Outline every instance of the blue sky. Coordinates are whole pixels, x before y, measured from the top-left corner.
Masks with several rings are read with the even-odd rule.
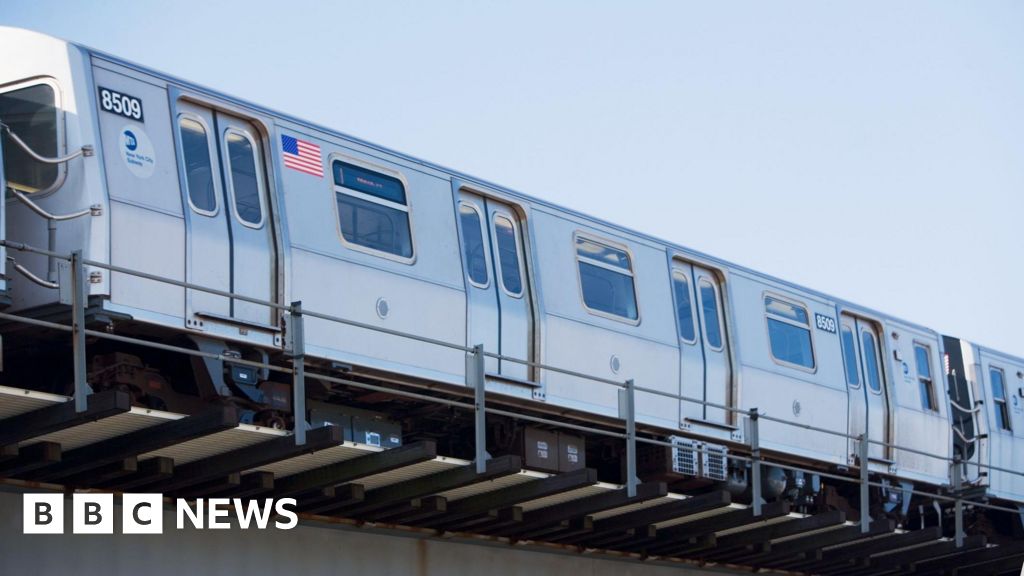
[[[396,149],[869,306],[1023,356],[1024,352],[1024,5],[1017,2],[429,2],[207,2],[2,0],[0,22],[68,38]]]

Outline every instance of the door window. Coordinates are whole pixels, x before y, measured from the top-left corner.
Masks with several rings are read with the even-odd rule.
[[[263,224],[262,189],[262,176],[259,172],[256,146],[249,134],[235,129],[230,129],[225,132],[226,157],[229,171],[229,187],[233,200],[236,217],[245,225],[254,228],[260,228]]]
[[[722,348],[722,337],[717,292],[711,282],[704,278],[699,281],[699,291],[702,310],[705,336],[705,340],[708,346],[716,350]]]
[[[854,388],[859,388],[860,384],[857,363],[856,343],[853,331],[850,327],[843,325],[841,331],[841,336],[843,348],[844,363],[848,385]]]
[[[461,228],[463,252],[466,265],[466,273],[471,283],[481,288],[486,288],[489,283],[489,276],[487,263],[486,248],[483,237],[480,213],[475,206],[465,203],[460,203],[459,212]]]
[[[881,376],[877,344],[877,341],[873,333],[867,330],[863,330],[861,334],[861,342],[865,373],[868,385],[872,392],[881,394]]]
[[[695,337],[694,314],[691,299],[690,285],[685,275],[677,273],[673,275],[673,287],[675,295],[677,322],[680,339],[687,343],[691,344],[695,343]]]
[[[183,115],[179,117],[179,130],[186,177],[186,184],[189,201],[194,211],[206,215],[211,216],[216,214],[218,205],[213,170],[213,164],[206,127],[198,119]]]
[[[497,256],[501,280],[503,289],[511,296],[516,297],[522,296],[523,290],[522,278],[519,254],[519,243],[517,239],[516,228],[512,221],[504,215],[496,214],[494,218],[494,224],[497,247]]]

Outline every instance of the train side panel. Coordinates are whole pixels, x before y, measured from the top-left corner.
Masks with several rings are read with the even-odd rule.
[[[534,207],[533,233],[538,246],[538,275],[545,299],[543,363],[618,382],[633,379],[637,387],[653,389],[675,395],[679,393],[678,355],[665,252],[663,248],[611,233],[600,226],[565,214],[557,214]],[[628,254],[636,292],[637,316],[636,320],[588,311],[583,301],[576,241],[581,236]],[[618,415],[618,389],[611,385],[546,370],[543,375],[548,403],[610,416]],[[678,402],[655,394],[638,392],[636,396],[637,421],[674,429],[678,427]]]
[[[424,172],[392,158],[373,156],[343,141],[299,131],[296,127],[281,123],[275,141],[275,156],[281,157],[282,136],[298,138],[320,146],[327,166],[322,178],[280,165],[288,227],[290,266],[287,301],[301,301],[306,309],[361,323],[461,345],[465,343],[465,296],[450,181],[431,173]],[[405,260],[345,242],[339,227],[339,211],[332,167],[335,162],[356,163],[368,170],[397,178],[405,184],[411,226],[413,255]],[[330,359],[459,383],[464,382],[465,359],[461,351],[309,316],[306,322],[306,345],[310,353]]]
[[[982,430],[987,429],[988,437],[981,447],[988,454],[983,456],[983,461],[1000,468],[1016,471],[1016,474],[997,470],[988,470],[989,493],[993,496],[1019,502],[1024,501],[1024,423],[1024,360],[981,347],[976,347],[975,383],[982,402],[981,420],[984,424]]]
[[[743,273],[732,273],[730,292],[737,327],[737,346],[740,352],[738,407],[745,410],[757,407],[762,414],[843,434],[847,433],[847,388],[843,379],[841,351],[837,334],[817,327],[816,315],[835,320],[835,304],[765,279]],[[760,438],[762,447],[792,455],[842,465],[848,465],[848,445],[846,437],[808,430],[768,420],[760,420]],[[774,351],[768,322],[778,321],[769,315],[769,304],[798,318],[786,322],[790,343],[778,342]],[[810,342],[810,357],[804,343],[808,338]]]
[[[900,322],[890,321],[885,324],[889,351],[888,357],[893,377],[890,387],[893,444],[938,456],[932,457],[906,450],[894,449],[892,456],[896,472],[900,477],[940,485],[949,483],[949,462],[940,458],[952,458],[952,433],[949,421],[949,410],[941,360],[939,336],[935,333]]]

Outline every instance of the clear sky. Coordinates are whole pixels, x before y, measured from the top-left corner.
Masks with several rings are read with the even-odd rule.
[[[0,0],[0,22],[64,37],[369,140],[959,336],[1024,356],[1024,2],[891,2],[474,2],[150,1],[57,2],[42,0]]]

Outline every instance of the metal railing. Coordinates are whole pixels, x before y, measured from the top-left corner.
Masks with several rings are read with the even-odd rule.
[[[60,285],[60,301],[71,306],[71,325],[2,312],[0,319],[72,333],[74,398],[76,411],[85,411],[92,390],[87,381],[86,362],[86,336],[143,346],[198,357],[214,359],[291,375],[293,387],[294,435],[296,445],[306,443],[305,384],[309,377],[327,382],[441,404],[474,412],[475,468],[482,474],[486,469],[486,414],[499,415],[624,440],[626,455],[625,489],[630,497],[637,494],[637,444],[641,443],[673,448],[675,443],[637,435],[635,396],[638,392],[723,410],[746,418],[748,456],[728,453],[726,459],[749,464],[752,514],[760,517],[763,508],[762,467],[769,466],[802,472],[858,485],[861,530],[868,533],[870,521],[870,487],[893,489],[887,483],[870,481],[869,445],[878,445],[943,461],[950,466],[952,495],[909,489],[910,494],[954,503],[956,545],[964,543],[963,514],[965,505],[1017,514],[1019,510],[963,498],[962,460],[909,447],[770,416],[755,408],[744,409],[636,385],[633,379],[617,381],[547,364],[486,351],[483,345],[468,346],[400,331],[306,309],[299,300],[287,305],[83,258],[79,250],[68,255],[2,239],[0,247],[66,261],[70,269],[68,286]],[[233,357],[86,328],[85,321],[88,303],[86,266],[265,306],[287,315],[285,354],[291,363],[291,367]],[[465,384],[474,395],[471,403],[306,370],[305,318],[314,318],[464,352],[466,357]],[[520,413],[489,406],[487,402],[485,358],[497,359],[616,387],[619,391],[619,418],[624,423],[622,432]],[[765,458],[762,452],[759,426],[762,420],[857,441],[857,478]],[[1024,477],[1024,472],[977,462],[969,465]],[[702,446],[687,448],[702,454],[709,451]]]

